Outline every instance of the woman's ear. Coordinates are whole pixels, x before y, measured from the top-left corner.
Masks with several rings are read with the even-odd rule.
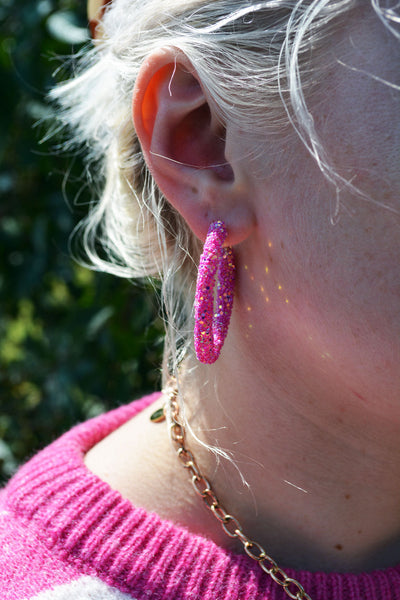
[[[197,237],[204,240],[211,222],[219,219],[226,222],[228,233],[227,243],[232,245],[238,243],[248,234],[247,229],[252,219],[246,201],[242,177],[226,158],[226,130],[217,115],[212,102],[208,99],[196,73],[185,56],[170,48],[153,54],[143,64],[136,83],[133,100],[133,120],[146,162],[157,184],[170,203],[179,211]]]

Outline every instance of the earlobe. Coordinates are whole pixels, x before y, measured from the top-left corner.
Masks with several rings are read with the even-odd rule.
[[[230,244],[237,243],[242,235],[233,235],[234,226],[233,219],[235,214],[241,214],[240,221],[243,226],[243,208],[231,204],[243,200],[236,194],[234,171],[225,156],[225,129],[208,100],[196,74],[189,62],[182,54],[167,49],[152,55],[143,65],[136,83],[133,101],[133,120],[147,164],[159,187],[170,203],[179,211],[195,234],[201,239],[205,239],[211,221],[224,219],[235,241],[229,240]]]

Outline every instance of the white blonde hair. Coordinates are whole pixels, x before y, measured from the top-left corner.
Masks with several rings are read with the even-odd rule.
[[[305,102],[304,87],[311,85],[313,73],[306,66],[312,49],[323,48],[333,26],[358,4],[358,0],[268,0],[257,2],[249,0],[114,0],[103,17],[104,39],[96,46],[81,53],[74,78],[53,90],[52,95],[59,105],[59,118],[72,132],[70,144],[82,145],[95,198],[88,216],[79,228],[84,251],[92,267],[128,278],[154,277],[160,279],[167,324],[165,350],[164,373],[173,371],[191,348],[192,310],[199,244],[183,220],[160,192],[146,166],[131,118],[132,93],[141,64],[150,53],[160,48],[173,47],[187,56],[216,106],[222,123],[232,121],[256,136],[271,127],[279,131],[291,123],[318,163],[325,176],[340,190],[341,186],[351,184],[341,179],[332,168],[314,129],[313,120]],[[390,30],[397,17],[386,1],[370,0],[371,6]]]

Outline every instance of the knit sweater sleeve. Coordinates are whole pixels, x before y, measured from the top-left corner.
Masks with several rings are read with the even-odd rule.
[[[0,490],[0,600],[137,600],[136,596],[128,594],[105,582],[89,562],[73,560],[69,554],[55,551],[54,540],[50,543],[51,515],[47,515],[48,531],[46,533],[46,510],[50,511],[51,489],[51,480],[56,489],[57,447],[61,443],[59,454],[65,460],[68,453],[62,450],[72,447],[71,454],[82,455],[91,446],[117,426],[136,414],[141,408],[158,397],[157,394],[81,425],[64,436],[67,445],[63,448],[62,439],[40,453],[22,468],[4,490]],[[35,492],[38,486],[34,482],[41,472],[49,474],[49,493],[41,494],[40,499]],[[39,519],[35,511],[43,501],[45,510]],[[62,482],[65,488],[63,503],[68,504],[67,481]],[[71,530],[75,524],[83,534],[84,529],[79,522],[71,523]],[[73,442],[80,438],[80,445]]]
[[[60,559],[50,551],[38,536],[34,525],[20,523],[7,508],[4,502],[4,493],[0,493],[0,597],[5,600],[132,600],[132,596],[127,595],[104,583],[94,575],[83,574],[76,566]]]

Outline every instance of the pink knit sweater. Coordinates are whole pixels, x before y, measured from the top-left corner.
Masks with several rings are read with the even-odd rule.
[[[132,505],[85,468],[82,456],[95,444],[157,398],[156,394],[76,427],[36,456],[21,469],[0,496],[0,600],[167,600],[288,600],[285,594],[252,560],[241,554],[236,555],[220,548],[212,542]],[[302,583],[313,600],[400,600],[400,566],[367,574],[332,574],[286,571]]]

